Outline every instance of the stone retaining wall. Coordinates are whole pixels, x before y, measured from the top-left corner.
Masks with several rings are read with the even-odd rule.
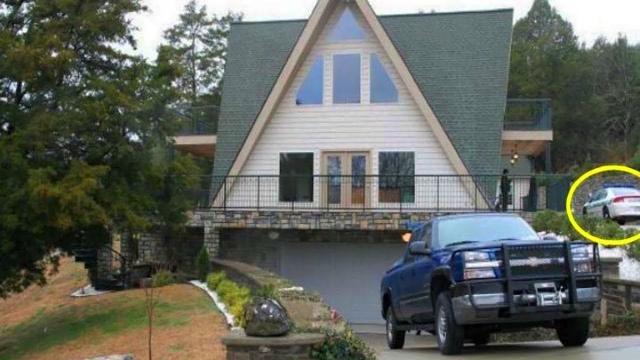
[[[238,333],[233,334],[223,337],[222,342],[226,346],[227,354],[227,360],[305,360],[310,359],[310,353],[313,346],[321,344],[324,340],[324,336],[319,334],[293,334],[285,337],[267,338],[248,337]]]
[[[594,193],[603,188],[604,183],[613,183],[634,184],[636,188],[640,188],[640,180],[632,175],[610,175],[600,174],[590,178],[578,188],[574,196],[573,203],[575,211],[582,211],[583,205],[589,200],[589,193]]]
[[[299,291],[295,289],[296,285],[285,279],[279,277],[272,273],[254,266],[239,262],[226,260],[216,259],[212,261],[214,271],[224,271],[231,280],[255,290],[265,286],[272,286],[278,293],[283,306],[287,309],[290,317],[294,323],[296,329],[301,330],[305,330],[320,331],[326,329],[342,330],[347,325],[341,320],[333,320],[332,315],[331,308],[323,302],[319,294],[303,290]]]

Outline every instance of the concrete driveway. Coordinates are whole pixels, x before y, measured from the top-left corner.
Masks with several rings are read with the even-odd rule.
[[[640,352],[640,336],[609,338],[599,338],[591,339],[583,348],[563,348],[558,341],[489,345],[483,348],[475,348],[471,345],[466,347],[462,355],[458,356],[442,356],[439,352],[435,343],[435,338],[431,336],[407,336],[405,349],[392,351],[387,348],[384,335],[380,334],[358,334],[362,339],[377,352],[379,360],[402,360],[453,359],[460,358],[477,360],[512,359],[527,359],[538,358],[548,360],[552,359],[573,360],[621,360],[638,359]]]

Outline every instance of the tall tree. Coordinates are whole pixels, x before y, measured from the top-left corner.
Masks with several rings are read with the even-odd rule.
[[[638,142],[638,132],[640,128],[640,51],[630,46],[626,37],[620,35],[613,43],[609,43],[605,38],[598,38],[590,52],[593,60],[593,69],[595,76],[594,93],[604,105],[605,111],[599,131],[605,135],[600,138],[603,143],[603,155],[610,161],[626,162],[633,156]]]
[[[169,61],[160,60],[156,66],[150,66],[141,59],[121,52],[115,45],[134,44],[129,16],[144,9],[140,0],[7,0],[0,3],[0,297],[23,289],[33,283],[45,283],[44,272],[48,265],[57,263],[56,250],[68,251],[76,244],[102,244],[108,242],[113,232],[141,231],[152,224],[184,221],[184,215],[176,217],[174,209],[169,211],[162,207],[167,198],[183,207],[183,202],[174,201],[177,193],[191,184],[192,163],[188,158],[177,157],[168,162],[154,161],[155,148],[167,148],[166,139],[178,127],[165,104],[174,100],[176,95],[172,83],[178,71]]]
[[[556,141],[553,146],[553,160],[557,170],[565,170],[577,161],[583,160],[597,151],[594,146],[594,142],[585,142],[584,139],[593,138],[596,129],[595,122],[600,118],[601,108],[593,96],[593,79],[587,51],[578,42],[570,23],[561,17],[547,0],[536,0],[527,16],[517,22],[514,28],[509,93],[509,97],[543,97],[552,99],[554,112],[554,126]]]
[[[204,118],[208,120],[213,120],[213,131],[217,131],[217,107],[220,103],[221,91],[221,85],[227,51],[227,40],[231,23],[242,19],[242,14],[229,13],[221,17],[214,15],[208,16],[206,5],[200,6],[196,0],[191,0],[185,7],[180,17],[179,23],[165,31],[165,47],[175,63],[182,71],[176,81],[176,86],[181,94],[182,110],[188,116],[194,118]]]

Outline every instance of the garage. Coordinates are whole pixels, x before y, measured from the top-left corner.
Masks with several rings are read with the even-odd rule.
[[[308,290],[317,291],[329,305],[338,310],[346,320],[353,324],[379,324],[383,323],[380,313],[380,300],[379,291],[380,281],[385,271],[397,260],[402,256],[405,246],[401,243],[395,244],[363,243],[317,243],[283,242],[281,249],[280,269],[281,275]]]

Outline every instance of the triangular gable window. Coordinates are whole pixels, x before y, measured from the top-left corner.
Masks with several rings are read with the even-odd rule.
[[[389,103],[398,102],[398,91],[391,78],[377,55],[373,54],[371,56],[371,65],[370,74],[371,82],[370,87],[371,99],[371,103]]]
[[[324,69],[324,61],[322,56],[319,56],[314,62],[297,94],[296,101],[296,105],[308,105],[323,104],[323,91]]]
[[[340,17],[337,23],[333,29],[331,33],[329,38],[331,42],[340,42],[354,40],[365,40],[365,32],[360,25],[351,9],[348,6],[343,12]]]

